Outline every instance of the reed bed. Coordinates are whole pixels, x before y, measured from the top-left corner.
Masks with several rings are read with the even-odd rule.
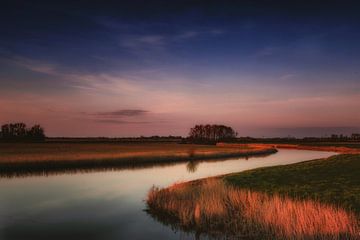
[[[154,187],[148,192],[147,203],[150,214],[159,220],[180,229],[219,238],[273,239],[360,239],[358,220],[354,214],[335,206],[324,204],[311,200],[296,200],[276,195],[268,195],[263,193],[240,189],[226,184],[220,179],[208,179],[202,181],[176,184],[168,188],[162,189]]]
[[[348,146],[336,146],[336,143],[332,145],[324,145],[320,146],[312,145],[287,144],[280,144],[258,143],[247,144],[229,143],[218,143],[217,146],[222,147],[250,147],[254,149],[256,149],[271,148],[271,147],[279,149],[289,149],[302,150],[323,151],[334,152],[346,154],[358,154],[360,153],[360,149],[356,147],[353,146],[358,144],[348,144]]]
[[[250,147],[220,147],[204,145],[180,144],[168,144],[164,143],[150,144],[146,143],[126,144],[102,144],[98,143],[94,144],[84,143],[49,143],[27,144],[13,144],[0,144],[0,176],[10,177],[19,175],[42,174],[49,172],[71,171],[79,169],[81,170],[106,169],[142,166],[149,166],[159,164],[182,162],[193,160],[198,160],[253,156],[274,153],[278,150],[272,148],[254,149]]]
[[[70,161],[77,160],[108,159],[146,158],[157,157],[199,157],[232,154],[241,154],[252,153],[265,150],[275,150],[271,147],[257,148],[250,146],[237,146],[219,147],[212,145],[179,144],[163,143],[157,143],[153,144],[145,143],[126,144],[106,143],[0,143],[0,163],[4,163],[50,161]]]

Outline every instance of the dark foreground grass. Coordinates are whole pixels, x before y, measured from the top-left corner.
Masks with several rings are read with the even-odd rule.
[[[277,194],[289,196],[298,199],[313,199],[324,203],[328,203],[343,207],[360,215],[360,154],[343,154],[324,159],[316,160],[289,165],[263,168],[252,170],[230,175],[224,177],[224,180],[234,186],[246,189],[272,194]]]

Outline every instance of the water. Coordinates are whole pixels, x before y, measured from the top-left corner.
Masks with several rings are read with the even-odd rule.
[[[146,206],[144,200],[149,189],[154,185],[164,187],[180,181],[185,181],[246,170],[260,167],[294,163],[307,160],[328,157],[336,153],[302,150],[279,150],[278,153],[268,156],[245,159],[233,159],[222,161],[214,161],[194,163],[181,163],[173,165],[126,170],[107,171],[86,173],[64,174],[45,176],[36,176],[13,178],[0,178],[0,239],[104,239],[193,239],[193,236],[179,232],[175,232],[153,219],[144,210]]]

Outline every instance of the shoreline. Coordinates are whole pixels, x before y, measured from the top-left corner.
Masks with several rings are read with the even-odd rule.
[[[174,184],[164,188],[151,188],[146,200],[148,213],[154,218],[179,230],[208,236],[214,234],[218,236],[237,234],[253,234],[259,230],[272,239],[296,239],[307,236],[311,239],[330,237],[330,239],[357,239],[360,227],[360,190],[356,187],[359,180],[358,172],[360,168],[360,154],[340,154],[325,158],[309,160],[297,163],[267,167],[262,167],[250,170],[204,178]],[[313,230],[312,226],[322,230],[318,232],[320,236],[311,236]],[[324,222],[328,216],[335,217],[325,225]],[[225,228],[229,223],[233,223],[234,228]],[[239,213],[233,214],[234,209],[238,209]],[[341,194],[339,190],[339,184],[343,189]],[[344,226],[352,226],[348,229],[342,228]],[[303,223],[302,227],[297,227],[299,223]],[[277,233],[286,234],[277,237]],[[242,224],[245,228],[238,228]],[[285,221],[278,222],[280,218]],[[271,215],[265,215],[268,211]],[[254,223],[258,228],[254,229]],[[238,204],[242,206],[239,210]]]
[[[270,147],[278,149],[286,149],[303,150],[322,151],[335,152],[345,154],[360,154],[360,149],[350,148],[351,147],[333,146],[314,146],[310,145],[292,144],[271,144],[263,143],[265,144],[260,143],[252,144],[248,144],[218,143],[217,146],[228,147],[242,147],[249,146],[262,148],[260,147]]]
[[[220,146],[231,146],[235,147],[237,146],[252,145],[256,145],[256,147],[273,147],[276,149],[304,150],[317,151],[325,151],[338,153],[340,155],[333,155],[327,158],[311,159],[300,162],[283,165],[272,166],[266,167],[261,167],[240,172],[236,172],[224,174],[192,180],[178,183],[175,185],[183,185],[196,186],[208,180],[220,180],[246,172],[256,171],[260,169],[274,168],[284,166],[293,166],[319,161],[325,161],[336,156],[349,155],[355,155],[360,154],[360,149],[354,149],[346,147],[320,146],[322,147],[312,146],[305,146],[294,144],[231,144],[227,144],[220,143]],[[162,189],[170,188],[172,186],[169,186]]]
[[[173,229],[200,236],[231,239],[239,238],[262,239],[357,239],[360,230],[357,215],[339,206],[324,203],[310,199],[298,199],[278,194],[269,194],[259,191],[239,188],[235,186],[227,184],[219,179],[206,179],[195,185],[184,183],[175,184],[169,187],[161,189],[154,187],[148,192],[146,212],[152,217],[163,224],[169,226]]]
[[[248,157],[272,154],[277,152],[276,148],[268,147],[250,146],[246,149],[237,147],[230,147],[224,148],[220,147],[216,147],[219,151],[207,153],[196,152],[196,150],[189,149],[190,152],[185,152],[170,154],[162,154],[149,152],[147,155],[133,156],[116,157],[106,158],[83,159],[67,160],[58,160],[22,161],[4,161],[0,162],[0,177],[10,177],[34,175],[43,175],[63,173],[70,172],[68,173],[83,172],[88,172],[102,170],[131,169],[165,165],[193,161],[201,161],[221,159],[226,159],[234,157]]]

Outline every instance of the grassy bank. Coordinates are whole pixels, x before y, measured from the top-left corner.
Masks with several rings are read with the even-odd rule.
[[[7,176],[42,173],[61,171],[66,171],[80,169],[84,170],[89,169],[101,169],[121,167],[127,166],[131,167],[194,160],[247,156],[273,153],[277,150],[268,147],[246,146],[241,146],[235,147],[227,146],[221,147],[206,145],[177,144],[173,143],[130,143],[126,144],[112,143],[12,143],[0,143],[0,176]]]
[[[317,142],[313,143],[302,143],[299,145],[310,146],[327,146],[344,147],[356,149],[360,149],[360,142]]]
[[[247,144],[227,143],[218,143],[217,146],[230,147],[245,147],[249,146],[256,147],[256,146],[260,148],[262,147],[267,148],[272,147],[280,149],[288,149],[303,150],[324,151],[341,153],[348,154],[360,154],[360,151],[359,144],[347,144],[327,143],[319,144],[319,143],[314,145],[306,144],[271,144],[267,143],[265,144],[261,143],[251,144]],[[357,145],[354,148],[353,145]]]
[[[317,160],[288,165],[256,169],[235,174],[224,177],[225,181],[235,186],[243,188],[272,194],[274,193],[304,199],[314,199],[326,203],[334,204],[356,212],[360,213],[360,154],[343,154],[324,159]]]
[[[360,154],[343,154],[324,159],[316,160],[289,165],[263,168],[238,173],[212,179],[208,179],[180,184],[164,189],[151,189],[147,200],[150,214],[159,220],[182,230],[220,236],[226,235],[256,239],[358,239],[359,235],[360,193]]]
[[[194,232],[198,235],[205,235],[223,239],[281,239],[357,239],[359,228],[355,215],[340,208],[310,200],[298,200],[278,195],[270,195],[259,192],[245,190],[226,184],[220,179],[210,179],[191,184],[178,184],[166,189],[153,188],[149,192],[147,201],[150,214],[165,224],[184,231]]]

